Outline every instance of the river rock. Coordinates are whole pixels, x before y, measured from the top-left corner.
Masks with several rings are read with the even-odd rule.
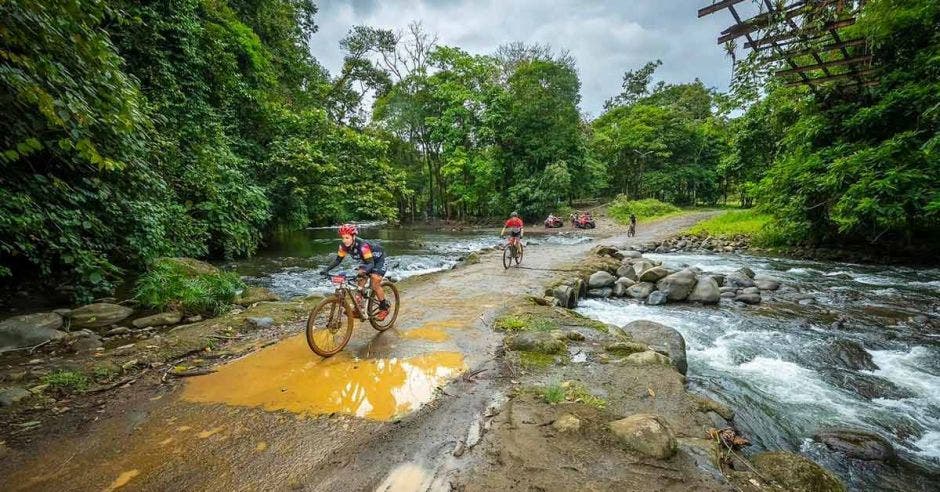
[[[642,282],[649,282],[654,283],[670,274],[664,267],[660,266],[656,266],[646,270],[638,276],[638,280]]]
[[[769,279],[755,279],[755,285],[758,289],[762,290],[777,291],[780,287],[780,282],[775,280]]]
[[[506,338],[506,345],[511,350],[536,352],[548,354],[557,354],[567,352],[567,345],[563,340],[559,340],[553,337],[549,333],[543,332],[523,332],[512,335]]]
[[[178,312],[164,312],[136,319],[131,323],[137,328],[143,328],[155,326],[160,326],[173,325],[180,322],[182,315]]]
[[[611,292],[612,297],[624,297],[626,294],[627,286],[623,284],[618,281],[614,285],[612,289],[612,294]]]
[[[92,352],[103,346],[99,335],[88,329],[84,329],[72,332],[68,334],[66,340],[69,350],[76,353]]]
[[[723,287],[725,283],[725,277],[727,277],[723,274],[712,273],[708,275],[711,276],[715,281],[719,287]]]
[[[843,339],[837,339],[827,344],[823,351],[823,356],[830,361],[838,366],[853,370],[876,370],[880,368],[873,361],[871,354],[866,351],[862,345],[855,341]]]
[[[234,303],[246,307],[258,302],[275,302],[280,301],[279,296],[271,291],[263,287],[248,287],[235,298]]]
[[[839,367],[821,368],[820,373],[825,381],[832,385],[855,393],[868,400],[872,400],[876,398],[882,398],[894,400],[900,400],[915,397],[914,393],[907,389],[899,386],[888,379],[870,374],[857,372]]]
[[[633,268],[635,273],[637,277],[645,271],[658,265],[654,264],[648,260],[643,260],[637,262],[633,264]]]
[[[572,308],[577,306],[577,295],[570,286],[564,285],[560,285],[552,288],[551,295],[558,301],[558,305],[567,308]]]
[[[612,293],[613,293],[613,289],[609,287],[604,287],[606,288],[589,289],[587,293],[587,297],[598,298],[603,298],[605,299],[611,297]]]
[[[817,432],[814,436],[815,440],[822,443],[829,449],[843,454],[850,458],[868,461],[881,461],[885,462],[892,461],[895,457],[895,452],[892,445],[884,438],[876,434],[859,430],[837,428]]]
[[[637,276],[636,272],[633,265],[626,264],[628,265],[623,265],[618,268],[616,273],[619,278],[627,278],[636,282]]]
[[[697,407],[700,412],[714,412],[726,421],[732,421],[734,417],[734,412],[728,406],[704,396],[692,394],[691,396]]]
[[[644,299],[649,296],[651,292],[655,291],[655,285],[651,283],[647,282],[641,282],[631,286],[627,288],[627,295],[633,298],[638,299]]]
[[[686,299],[692,291],[696,281],[695,274],[690,270],[686,269],[667,276],[657,282],[657,289],[665,293],[668,297],[668,301],[681,301]]]
[[[655,322],[644,320],[637,320],[623,326],[622,330],[636,341],[647,344],[654,350],[667,354],[674,367],[682,374],[686,374],[687,368],[686,345],[683,337],[678,331],[670,327]]]
[[[598,289],[612,286],[618,278],[605,271],[597,271],[589,277],[588,284],[589,289]]]
[[[75,328],[98,328],[105,327],[123,320],[130,316],[133,312],[132,308],[110,303],[95,303],[80,307],[72,311],[70,318],[71,326]]]
[[[705,304],[714,304],[719,302],[721,292],[719,286],[712,276],[702,276],[699,277],[687,299],[689,302],[699,302]]]
[[[641,343],[626,341],[611,342],[605,346],[605,350],[612,353],[620,355],[628,355],[641,352],[648,351],[649,347],[646,345]]]
[[[746,304],[750,304],[752,305],[761,303],[761,298],[760,294],[750,293],[743,293],[735,296],[734,300]]]
[[[624,258],[641,258],[643,254],[638,251],[634,250],[621,250],[620,252]]]
[[[666,304],[668,299],[666,293],[662,291],[657,290],[652,292],[651,292],[649,296],[647,297],[646,304],[651,305],[662,305]]]
[[[564,414],[556,419],[552,424],[553,429],[559,432],[565,433],[566,432],[575,432],[579,430],[580,426],[580,420],[572,414]]]
[[[0,389],[0,407],[9,407],[29,397],[32,393],[24,388],[15,386],[7,388]]]
[[[737,295],[735,291],[731,291],[723,292],[720,294],[720,298],[724,298],[733,299]]]
[[[51,340],[63,338],[66,334],[58,329],[63,325],[63,318],[55,313],[36,313],[38,314],[21,315],[12,317],[0,322],[0,352],[20,348],[34,346]]]
[[[673,432],[665,419],[659,416],[650,414],[637,414],[612,422],[608,423],[608,428],[617,439],[620,445],[627,450],[649,457],[657,459],[668,459],[675,455],[677,450],[677,442]]]
[[[745,276],[735,273],[725,277],[725,286],[728,286],[738,288],[743,288],[754,287],[755,285],[753,280]]]
[[[778,452],[763,452],[754,457],[752,461],[754,467],[763,475],[781,485],[785,490],[795,492],[845,492],[845,487],[833,474],[814,462],[802,456],[787,452],[780,451]]]
[[[719,292],[723,294],[728,292],[735,293],[739,290],[737,287],[729,286],[722,286],[720,287],[719,288]]]
[[[734,272],[734,273],[752,280],[755,278],[755,272],[749,268],[745,266],[745,267],[740,268]]]

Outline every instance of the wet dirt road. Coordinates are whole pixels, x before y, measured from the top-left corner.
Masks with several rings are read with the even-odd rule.
[[[312,354],[301,333],[218,368],[216,373],[193,378],[183,384],[138,388],[119,414],[109,414],[66,437],[38,442],[28,456],[12,455],[0,462],[0,490],[404,490],[448,488],[448,472],[460,467],[459,449],[471,447],[479,437],[479,422],[500,403],[508,380],[501,377],[496,355],[503,337],[487,327],[500,307],[523,301],[525,295],[541,296],[545,285],[600,240],[573,245],[531,245],[520,268],[503,269],[498,251],[482,254],[477,264],[401,282],[402,306],[396,328],[379,334],[366,324],[358,323],[345,352],[326,360]],[[623,229],[603,223],[592,234],[607,244],[624,245],[670,235],[712,214],[704,211],[641,226],[637,238],[621,237]]]

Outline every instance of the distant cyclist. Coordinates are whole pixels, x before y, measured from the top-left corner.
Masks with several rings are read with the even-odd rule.
[[[629,233],[630,237],[635,235],[636,225],[637,219],[634,213],[630,213],[630,222]]]
[[[524,233],[524,223],[517,212],[513,211],[510,215],[510,217],[505,223],[500,235],[501,236],[505,235],[508,228],[510,233],[509,244],[517,244],[523,235]]]
[[[386,299],[381,283],[386,272],[384,251],[380,245],[368,242],[358,237],[358,228],[353,224],[344,224],[339,229],[339,234],[342,240],[334,261],[320,272],[324,275],[340,264],[347,255],[360,262],[358,269],[359,273],[359,286],[364,287],[366,277],[371,277],[373,290],[379,300],[379,311],[375,317],[381,321],[389,315],[390,306]]]

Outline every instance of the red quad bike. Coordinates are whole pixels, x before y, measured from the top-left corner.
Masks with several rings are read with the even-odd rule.
[[[589,214],[583,214],[576,219],[574,224],[576,228],[583,229],[592,229],[596,227],[596,224]]]
[[[559,228],[563,226],[563,220],[559,217],[553,215],[549,215],[549,216],[544,222],[545,228]]]

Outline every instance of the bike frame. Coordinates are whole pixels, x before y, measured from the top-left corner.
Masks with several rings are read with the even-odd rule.
[[[372,280],[369,276],[366,286],[360,287],[356,277],[348,278],[345,274],[341,274],[345,279],[344,283],[338,284],[334,292],[335,296],[340,299],[344,309],[349,309],[348,305],[352,305],[352,311],[356,318],[363,322],[369,318],[363,313],[354,296],[352,291],[359,291],[363,296],[364,302],[368,302],[366,295],[366,288],[372,289]],[[331,279],[340,276],[340,275],[330,277]]]

